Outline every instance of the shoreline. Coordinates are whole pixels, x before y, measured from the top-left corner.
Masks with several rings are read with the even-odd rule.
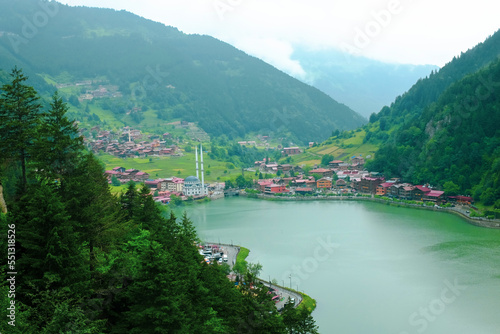
[[[452,208],[447,208],[439,207],[439,208],[414,204],[409,204],[402,202],[394,202],[378,198],[354,196],[334,196],[320,197],[316,196],[306,197],[286,197],[261,194],[255,194],[256,196],[249,197],[245,192],[240,192],[239,196],[250,198],[254,198],[262,200],[281,201],[367,201],[394,206],[428,210],[445,212],[457,215],[463,219],[468,223],[475,226],[480,227],[494,229],[500,229],[500,220],[496,219],[493,220],[480,217],[470,217],[459,211]]]
[[[272,283],[261,278],[257,277],[258,280],[265,286],[274,286],[280,289],[285,290],[289,293],[288,294],[295,297],[297,302],[294,307],[297,308],[303,307],[307,308],[311,312],[315,311],[316,306],[316,300],[311,297],[305,293],[281,286],[282,285]],[[238,256],[240,253],[242,248],[248,250],[248,254],[240,261],[244,262],[250,253],[250,249],[244,247],[239,245],[228,244],[220,243],[212,243],[222,246],[236,248],[237,250],[233,267],[236,265]]]

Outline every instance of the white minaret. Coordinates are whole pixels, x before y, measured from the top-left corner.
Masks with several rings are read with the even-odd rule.
[[[202,194],[205,195],[204,178],[204,170],[203,159],[203,155],[202,144],[200,144],[201,160],[201,174],[202,180],[201,178],[202,188]]]
[[[198,156],[197,145],[195,149],[196,161],[196,177],[199,178],[199,169]]]

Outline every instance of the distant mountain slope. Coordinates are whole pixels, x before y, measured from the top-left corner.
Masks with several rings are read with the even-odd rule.
[[[301,48],[296,48],[292,56],[293,60],[298,60],[306,73],[305,81],[323,91],[336,100],[341,102],[352,108],[364,116],[369,117],[372,113],[380,111],[384,105],[389,105],[397,96],[402,94],[406,91],[419,79],[427,76],[434,70],[438,70],[437,66],[427,65],[389,64],[361,57],[348,55],[333,49],[314,51]]]
[[[46,78],[51,78],[59,84],[99,78],[118,87],[124,97],[105,102],[120,106],[112,109],[117,119],[125,123],[132,122],[126,116],[126,110],[134,110],[140,114],[150,110],[147,117],[155,117],[157,126],[173,119],[199,122],[200,126],[211,135],[225,134],[231,138],[242,137],[251,132],[262,133],[288,134],[302,142],[325,139],[336,129],[342,130],[355,128],[365,122],[362,117],[346,106],[335,101],[317,89],[302,83],[269,65],[211,37],[183,34],[174,28],[150,21],[124,11],[79,7],[70,7],[59,4],[48,3],[48,10],[37,0],[6,1],[0,0],[0,68],[9,71],[15,64],[30,73],[36,73]],[[144,115],[136,115],[134,125],[141,126]],[[47,17],[45,22],[35,21],[41,17]]]

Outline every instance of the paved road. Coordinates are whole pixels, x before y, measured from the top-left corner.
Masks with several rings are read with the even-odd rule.
[[[235,263],[238,252],[239,252],[240,248],[236,246],[225,245],[221,245],[222,249],[222,250],[228,257],[228,262],[227,262],[231,268],[232,268]]]
[[[220,247],[220,251],[227,255],[228,259],[227,264],[232,268],[235,263],[237,255],[240,249],[238,246],[233,246],[225,244],[211,243],[204,243],[207,245],[217,245]]]
[[[261,280],[261,283],[267,287],[271,286],[271,288],[275,289],[280,296],[281,296],[280,300],[276,305],[278,310],[284,307],[285,304],[288,300],[288,298],[295,298],[295,308],[302,302],[302,296],[299,294],[282,287],[277,286],[268,282]],[[219,245],[223,253],[228,255],[228,262],[227,262],[230,266],[232,268],[236,260],[237,255],[240,249],[241,248],[237,246],[233,246],[225,244],[207,243],[213,245]]]
[[[282,287],[274,285],[275,284],[269,284],[269,282],[261,281],[262,284],[267,287],[271,286],[270,287],[276,290],[276,291],[281,297],[280,301],[276,304],[277,309],[279,310],[284,307],[285,303],[287,302],[289,298],[293,298],[295,299],[295,303],[294,307],[297,307],[302,301],[302,296],[299,294]]]

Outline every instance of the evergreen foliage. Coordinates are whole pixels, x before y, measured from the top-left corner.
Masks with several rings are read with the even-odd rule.
[[[384,172],[388,176],[400,176],[415,183],[429,182],[433,185],[442,187],[451,194],[459,193],[473,195],[475,199],[490,205],[500,198],[500,131],[498,127],[500,123],[500,60],[496,60],[481,70],[458,81],[452,85],[441,94],[436,102],[423,109],[419,117],[400,126],[376,154],[376,159],[367,164],[368,168]]]
[[[2,144],[0,147],[0,156],[3,160],[10,159],[20,163],[22,172],[20,181],[22,188],[27,184],[26,163],[29,156],[33,151],[33,139],[40,123],[41,106],[38,95],[34,88],[26,84],[27,78],[20,69],[14,68],[11,73],[12,80],[11,83],[6,84],[1,87],[2,94],[0,96],[0,140]]]

